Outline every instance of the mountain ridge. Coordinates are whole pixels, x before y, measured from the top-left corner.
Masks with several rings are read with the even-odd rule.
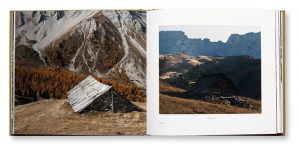
[[[214,42],[207,38],[202,39],[200,38],[190,38],[182,31],[159,31],[159,48],[160,54],[170,54],[183,53],[188,55],[197,56],[201,55],[208,56],[226,56],[243,55],[247,55],[251,56],[255,58],[261,58],[261,32],[253,33],[255,32],[250,32],[242,35],[236,34],[231,34],[226,42],[218,41]]]

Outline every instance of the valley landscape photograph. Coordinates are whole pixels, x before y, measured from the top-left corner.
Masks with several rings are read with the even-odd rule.
[[[159,114],[242,114],[261,113],[261,84],[261,33],[259,27],[251,26],[237,26],[193,25],[162,25],[159,30]]]
[[[112,10],[75,10],[63,11],[18,11],[12,12],[13,37],[12,66],[12,135],[146,135],[146,12],[142,11]]]

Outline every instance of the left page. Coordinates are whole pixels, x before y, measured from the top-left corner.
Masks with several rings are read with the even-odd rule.
[[[11,135],[146,135],[146,11],[116,10],[78,10],[44,11],[15,11],[11,12],[11,74]]]

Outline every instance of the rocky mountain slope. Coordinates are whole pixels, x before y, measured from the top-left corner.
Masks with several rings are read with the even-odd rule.
[[[146,13],[138,11],[117,11],[111,10],[95,11],[84,10],[86,11],[21,11],[15,13],[15,36],[16,40],[15,47],[16,65],[52,68],[66,70],[88,74],[94,74],[98,76],[127,82],[131,82],[142,88],[146,88]],[[33,58],[29,55],[32,54]]]
[[[197,56],[201,55],[208,56],[231,56],[244,55],[248,55],[255,58],[261,58],[261,32],[255,33],[247,33],[243,35],[235,34],[231,34],[226,42],[219,41],[217,42],[213,42],[206,38],[204,39],[192,39],[187,37],[184,32],[180,31],[159,31],[159,48],[160,54],[170,54],[183,53],[188,55]]]
[[[200,56],[191,56],[183,54],[161,54],[159,57],[159,70],[160,78],[163,79],[167,79],[176,76],[180,75],[187,72],[193,67],[218,59],[222,59],[222,57],[218,57]]]
[[[219,57],[197,56],[191,56],[180,54],[168,54],[166,55],[160,55],[160,61],[159,65],[160,69],[160,79],[164,82],[180,88],[187,89],[193,85],[201,77],[205,75],[211,75],[219,73],[225,74],[234,84],[238,89],[240,91],[240,95],[251,98],[256,99],[261,99],[261,59],[256,59],[250,56],[241,56]],[[197,61],[197,64],[189,64],[189,60],[193,60]]]

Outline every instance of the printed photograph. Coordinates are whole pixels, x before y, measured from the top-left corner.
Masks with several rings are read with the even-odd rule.
[[[253,26],[226,26],[204,25],[165,25],[159,27],[159,114],[224,114],[261,113],[261,32],[259,27]]]
[[[13,11],[13,24],[14,45],[12,53],[12,122],[13,135],[146,135],[146,12],[142,11],[110,10],[73,10],[71,11]]]

